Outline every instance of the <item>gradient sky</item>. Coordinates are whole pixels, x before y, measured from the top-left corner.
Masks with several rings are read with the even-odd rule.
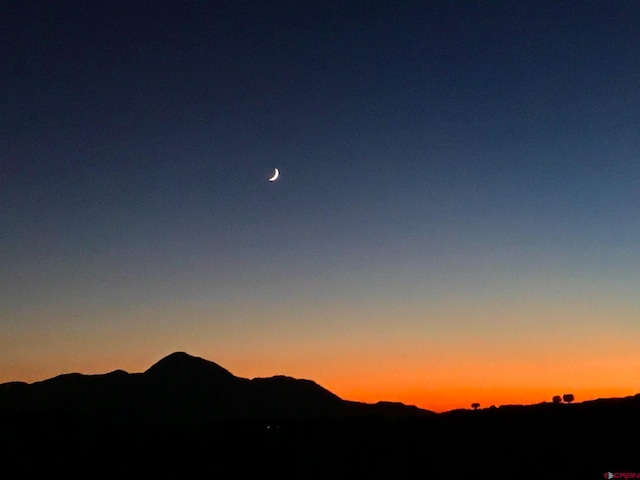
[[[1,1],[0,12],[0,381],[35,381],[66,372],[141,371],[172,351],[184,351],[212,360],[244,378],[282,374],[312,379],[346,399],[402,401],[438,411],[480,404],[535,403],[571,391],[577,400],[640,393],[640,3],[635,1],[465,2],[222,1],[212,2],[123,1]],[[282,171],[279,182],[267,182],[275,166]]]

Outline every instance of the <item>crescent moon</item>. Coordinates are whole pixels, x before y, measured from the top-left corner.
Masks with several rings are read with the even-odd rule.
[[[270,178],[269,179],[270,182],[272,182],[278,179],[279,175],[279,171],[278,168],[275,168],[275,171],[272,177]]]

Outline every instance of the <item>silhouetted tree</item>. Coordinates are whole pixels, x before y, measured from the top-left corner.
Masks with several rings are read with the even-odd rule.
[[[480,406],[480,404],[478,403],[472,403],[472,405],[471,405],[474,410],[477,410]]]
[[[558,404],[562,402],[562,400],[561,396],[557,395],[555,397],[554,395],[552,401],[554,404]]]
[[[565,402],[570,403],[574,401],[574,395],[572,394],[564,394],[562,397],[562,398]]]

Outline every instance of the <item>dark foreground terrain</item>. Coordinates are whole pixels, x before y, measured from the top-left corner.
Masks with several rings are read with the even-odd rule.
[[[383,403],[372,405],[344,401],[313,382],[283,377],[250,380],[238,378],[212,362],[180,353],[168,356],[140,375],[118,371],[103,375],[65,375],[34,384],[12,383],[0,385],[0,458],[3,478],[22,478],[26,476],[60,474],[67,478],[162,476],[210,478],[430,478],[578,479],[603,478],[607,471],[622,479],[621,474],[640,474],[640,396],[570,404],[544,404],[455,411],[439,414],[399,404]]]

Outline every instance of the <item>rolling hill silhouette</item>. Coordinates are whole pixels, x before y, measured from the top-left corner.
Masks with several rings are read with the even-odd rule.
[[[333,417],[376,414],[415,415],[428,415],[432,412],[405,405],[382,402],[373,405],[344,400],[312,381],[283,376],[249,379],[237,377],[216,363],[181,352],[175,352],[160,360],[144,372],[130,374],[121,370],[99,375],[66,374],[31,384],[15,382],[0,385],[0,413],[53,412],[78,414],[92,417],[153,422],[193,422],[246,419]]]
[[[61,474],[68,478],[93,476],[96,472],[121,477],[152,475],[213,478],[254,478],[274,475],[280,478],[542,478],[575,479],[602,478],[605,472],[640,472],[640,441],[637,434],[640,428],[640,395],[570,404],[541,403],[536,405],[460,410],[437,414],[411,406],[387,402],[368,404],[344,400],[314,382],[283,376],[249,379],[237,377],[216,363],[181,352],[170,354],[140,374],[118,370],[102,375],[65,374],[36,383],[13,382],[0,385],[0,453],[5,471],[19,469],[22,476]]]

